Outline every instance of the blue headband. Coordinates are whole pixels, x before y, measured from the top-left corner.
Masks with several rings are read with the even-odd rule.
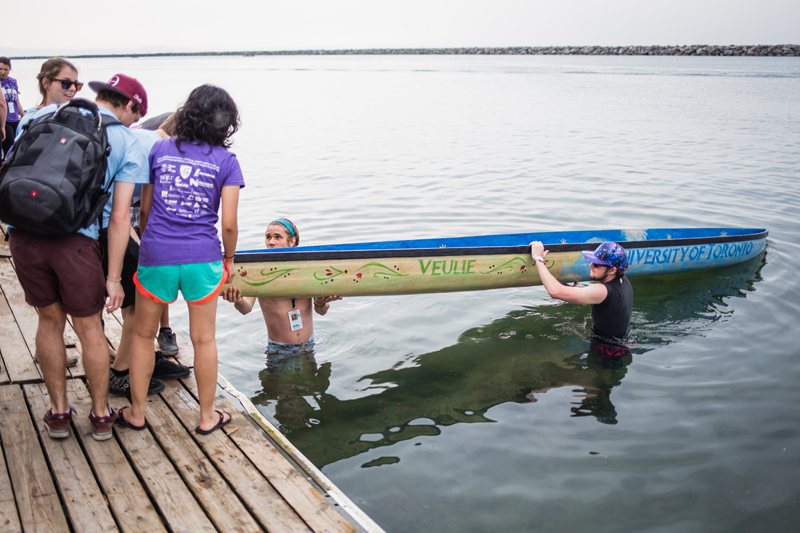
[[[293,229],[292,223],[285,219],[277,219],[270,223],[270,225],[277,223],[278,223],[282,225],[288,229],[289,230],[292,237],[296,237],[294,227]]]

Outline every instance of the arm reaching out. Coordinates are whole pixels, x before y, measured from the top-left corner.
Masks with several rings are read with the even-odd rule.
[[[221,292],[220,295],[226,300],[234,304],[235,308],[243,315],[247,314],[251,312],[255,302],[255,297],[242,297],[241,290],[235,287],[229,287]]]
[[[324,316],[328,311],[330,307],[330,302],[340,300],[342,300],[342,297],[334,295],[331,296],[314,298],[314,310],[318,315]]]
[[[607,296],[608,290],[603,284],[592,284],[586,287],[577,287],[565,286],[554,277],[546,267],[544,259],[550,251],[544,249],[543,243],[537,241],[531,242],[531,253],[535,263],[540,278],[548,293],[551,297],[571,303],[583,305],[593,305],[602,303]]]

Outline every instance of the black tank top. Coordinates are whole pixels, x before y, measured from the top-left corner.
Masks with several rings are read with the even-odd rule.
[[[632,311],[633,289],[627,277],[623,276],[604,284],[609,294],[601,304],[592,305],[593,333],[606,342],[612,342],[623,343],[629,327]]]

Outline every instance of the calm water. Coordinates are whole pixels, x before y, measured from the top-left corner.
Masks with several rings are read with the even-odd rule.
[[[119,70],[140,78],[149,90],[153,114],[175,108],[195,85],[210,81],[228,89],[240,105],[244,124],[234,146],[248,181],[240,205],[240,249],[260,247],[266,222],[285,215],[299,224],[303,244],[571,229],[716,226],[761,227],[771,230],[766,254],[741,265],[701,273],[634,280],[633,353],[625,369],[607,370],[586,359],[589,310],[551,301],[541,287],[469,293],[346,299],[315,323],[321,341],[315,356],[267,368],[263,322],[259,313],[244,317],[221,305],[218,332],[221,372],[260,407],[314,463],[389,532],[578,531],[795,531],[800,514],[800,347],[799,221],[800,184],[800,58],[495,57],[244,57],[81,60],[81,80],[106,79]],[[21,80],[25,105],[33,104],[33,77],[40,62],[16,62],[12,74]],[[187,313],[175,306],[175,329],[188,337]]]

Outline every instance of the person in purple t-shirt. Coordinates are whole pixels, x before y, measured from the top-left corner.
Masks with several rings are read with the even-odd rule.
[[[7,113],[3,130],[4,135],[2,143],[2,151],[5,155],[13,144],[16,133],[17,126],[20,119],[25,113],[21,106],[19,99],[19,90],[16,79],[9,77],[11,66],[11,60],[4,56],[0,58],[0,84],[2,87]]]
[[[135,430],[145,429],[145,407],[148,385],[154,366],[154,339],[158,331],[159,319],[165,306],[176,300],[179,289],[189,305],[190,334],[195,352],[195,370],[200,406],[200,422],[196,429],[198,434],[207,434],[231,422],[230,414],[213,410],[217,375],[217,350],[215,342],[215,323],[218,294],[233,271],[233,259],[238,235],[237,214],[239,191],[244,184],[241,168],[235,155],[227,150],[232,135],[239,129],[239,112],[227,91],[211,85],[203,85],[193,90],[175,120],[175,137],[156,142],[150,153],[150,183],[142,188],[140,223],[142,232],[137,273],[134,278],[138,291],[136,297],[136,316],[130,372],[131,408],[121,409],[117,423]],[[222,252],[216,227],[221,202]]]

